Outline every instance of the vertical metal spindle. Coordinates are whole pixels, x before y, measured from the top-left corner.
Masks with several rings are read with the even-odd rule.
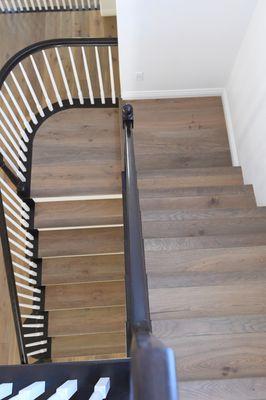
[[[63,107],[63,103],[56,84],[52,70],[48,59],[46,54],[44,50],[42,50],[42,52],[46,66],[51,82],[54,90],[57,101],[60,107]]]

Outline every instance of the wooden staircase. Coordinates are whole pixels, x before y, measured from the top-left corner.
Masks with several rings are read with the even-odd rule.
[[[181,400],[260,400],[266,398],[266,299],[265,295],[266,279],[266,208],[256,206],[252,186],[244,185],[241,169],[230,166],[230,155],[221,101],[217,98],[176,100],[144,101],[135,103],[135,143],[144,240],[153,333],[175,351]]]
[[[124,262],[123,247],[122,208],[121,199],[108,200],[86,200],[46,202],[37,203],[35,213],[35,226],[39,231],[39,240],[38,257],[42,258],[42,284],[45,288],[45,309],[49,314],[48,331],[49,335],[52,339],[52,361],[61,361],[125,357],[125,328]]]

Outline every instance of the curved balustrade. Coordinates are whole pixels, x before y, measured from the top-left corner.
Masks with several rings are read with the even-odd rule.
[[[29,196],[32,148],[35,133],[46,118],[55,113],[71,107],[118,107],[119,84],[117,58],[117,39],[109,39],[62,39],[45,41],[32,45],[13,56],[0,71],[0,165],[2,169],[0,177],[0,215],[2,247],[19,347],[21,362],[27,364],[29,357],[49,357],[49,341],[47,337],[47,316],[44,310],[44,294],[40,282],[40,263],[37,257],[37,232],[33,230],[34,201],[25,201]]]
[[[1,153],[5,164],[20,182],[24,183],[30,179],[30,149],[35,132],[43,121],[52,114],[69,107],[83,107],[118,106],[117,96],[119,92],[119,81],[117,51],[117,39],[75,39],[51,40],[35,44],[16,54],[3,68],[0,73],[0,135]]]
[[[99,10],[100,8],[99,0],[0,0],[0,13],[14,13],[37,12],[41,12],[50,11],[48,12],[57,11],[92,11]]]

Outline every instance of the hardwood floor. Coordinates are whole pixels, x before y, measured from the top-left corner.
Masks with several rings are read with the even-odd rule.
[[[0,14],[0,37],[5,39],[1,41],[0,56],[0,68],[11,57],[18,51],[36,42],[44,40],[58,38],[81,37],[116,37],[117,33],[116,22],[116,17],[101,17],[100,11],[71,12],[51,12],[16,14]]]
[[[266,391],[266,354],[264,348],[266,337],[266,304],[264,300],[266,280],[266,208],[257,208],[252,187],[243,185],[241,168],[232,168],[221,100],[217,98],[200,98],[202,99],[152,100],[132,102],[135,109],[135,142],[147,271],[153,332],[175,351],[181,400],[213,400],[264,399]]]
[[[31,197],[46,197],[121,194],[121,165],[120,142],[118,109],[73,109],[61,112],[48,119],[39,129],[34,139],[31,193]]]

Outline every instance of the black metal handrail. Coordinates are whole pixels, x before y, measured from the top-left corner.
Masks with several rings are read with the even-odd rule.
[[[123,105],[123,125],[125,136],[124,169],[123,175],[124,179],[123,186],[124,208],[125,242],[126,266],[126,279],[127,309],[128,315],[127,325],[131,360],[131,399],[138,400],[145,400],[149,399],[158,400],[177,400],[178,396],[177,389],[174,354],[172,350],[168,348],[160,341],[153,336],[150,316],[148,290],[147,278],[145,264],[144,245],[143,241],[141,217],[135,160],[133,135],[132,130],[134,122],[133,119],[133,108],[130,104]]]
[[[3,204],[2,197],[1,188],[0,190],[0,233],[1,231],[0,237],[2,249],[2,254],[6,273],[8,288],[9,289],[11,306],[14,323],[18,346],[19,357],[22,364],[27,364],[28,360],[26,352],[22,326],[20,309],[18,299],[13,267],[10,250],[8,237],[7,233],[7,229]]]
[[[55,47],[70,46],[74,47],[75,46],[118,46],[118,38],[65,38],[61,39],[51,39],[43,41],[37,42],[24,48],[18,52],[7,61],[4,65],[1,70],[0,77],[0,90],[6,78],[9,74],[15,67],[17,65],[29,56],[34,54],[42,50]]]
[[[8,91],[10,106],[13,111],[13,117],[11,113],[11,122],[8,127],[13,124],[12,136],[17,127],[22,137],[21,142],[27,137],[27,150],[20,146],[21,153],[15,146],[13,152],[17,157],[21,161],[17,168],[17,173],[5,154],[0,153],[0,167],[5,174],[14,185],[21,200],[30,202],[30,191],[31,169],[33,141],[37,131],[45,120],[57,112],[73,107],[74,108],[84,107],[88,108],[93,107],[118,107],[118,100],[114,101],[113,94],[111,98],[105,97],[105,101],[97,97],[94,98],[92,103],[89,98],[84,97],[82,102],[78,99],[73,97],[71,102],[62,96],[60,105],[57,97],[57,103],[53,103],[51,110],[44,100],[39,109],[35,100],[35,105],[39,113],[35,114],[35,112],[30,113],[27,106],[25,115],[28,124],[26,125],[18,110],[18,106],[13,102]],[[30,56],[47,49],[66,47],[106,47],[117,46],[118,43],[117,38],[64,38],[47,40],[35,43],[21,50],[8,60],[0,71],[0,91],[3,87],[7,88],[6,82],[11,74],[19,64]],[[27,353],[24,348],[28,346],[23,335],[23,331],[24,327],[21,321],[20,306],[11,257],[9,236],[6,225],[6,221],[0,191],[0,211],[1,237],[6,273],[17,336],[18,347],[20,355],[21,363],[27,363]],[[23,130],[25,128],[25,135],[23,136],[17,124],[21,117],[20,124]],[[24,94],[31,98],[32,92],[28,84],[28,89]],[[23,170],[23,182],[20,175],[21,169],[21,164],[23,164],[26,170]],[[22,152],[27,152],[26,161],[20,158]],[[34,236],[34,248],[36,249],[37,243],[37,235],[32,232]],[[45,337],[46,339],[47,328],[46,324],[47,320],[45,315],[44,324]],[[33,256],[35,264],[39,266],[39,260],[35,259],[36,255],[36,251]],[[41,311],[43,311],[43,289],[41,295]],[[34,212],[32,206],[30,209],[30,218],[32,219]],[[38,271],[38,278],[36,284],[40,285],[39,268]],[[19,89],[19,82],[16,89]],[[41,107],[42,113],[39,110]],[[27,125],[30,126],[30,131]],[[32,223],[30,228],[33,228]]]

